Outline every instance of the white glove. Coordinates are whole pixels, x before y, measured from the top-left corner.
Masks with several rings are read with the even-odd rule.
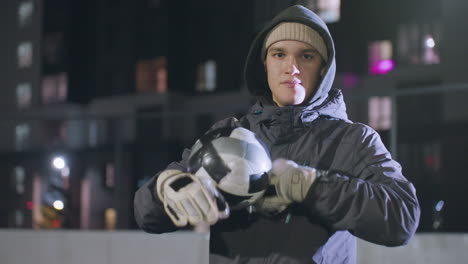
[[[166,212],[176,226],[180,227],[185,226],[189,223],[193,226],[200,224],[207,223],[211,225],[215,223],[220,219],[229,217],[229,208],[223,197],[216,189],[214,181],[210,179],[201,179],[189,173],[184,173],[178,170],[166,170],[161,173],[157,179],[156,187],[156,191],[159,198],[163,203]]]
[[[256,210],[262,213],[269,214],[279,213],[285,210],[288,206],[290,204],[294,202],[302,202],[305,198],[311,186],[317,177],[317,171],[313,168],[297,165],[294,161],[283,159],[277,159],[272,164],[272,169],[268,172],[270,184],[274,186],[277,195],[269,196],[265,195],[256,205]]]

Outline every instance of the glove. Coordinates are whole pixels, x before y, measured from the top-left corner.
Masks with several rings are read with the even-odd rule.
[[[272,169],[268,172],[270,184],[274,188],[273,195],[266,195],[256,203],[255,208],[258,211],[264,214],[270,215],[279,213],[285,210],[291,203],[296,202],[300,203],[304,200],[311,186],[317,177],[318,175],[318,171],[311,167],[297,165],[294,161],[283,159],[277,159],[272,164]]]
[[[181,227],[185,226],[189,223],[193,226],[204,223],[211,225],[215,223],[220,219],[228,218],[229,214],[229,208],[224,199],[215,187],[215,182],[211,179],[199,178],[189,173],[184,173],[178,170],[165,170],[158,177],[156,185],[156,191],[159,198],[163,203],[166,212],[176,226]]]

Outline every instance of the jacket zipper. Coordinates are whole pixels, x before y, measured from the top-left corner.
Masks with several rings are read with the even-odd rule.
[[[292,216],[291,213],[290,207],[286,210],[288,210],[288,213],[285,218],[284,223],[287,224],[289,223]],[[290,121],[292,133],[294,132],[294,112],[293,110],[291,115],[290,113]],[[290,159],[289,152],[290,154],[291,143],[289,143],[287,144],[286,157],[288,159]]]

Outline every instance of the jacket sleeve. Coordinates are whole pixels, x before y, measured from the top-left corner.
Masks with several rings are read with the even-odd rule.
[[[157,178],[160,174],[158,173],[138,189],[134,198],[134,213],[136,222],[140,228],[149,233],[164,233],[178,230],[178,228],[174,225],[169,217],[166,213],[163,204],[155,193],[155,186]],[[190,153],[190,149],[185,149],[182,155],[182,161],[172,163],[165,169],[175,169],[183,171],[187,171],[188,164],[188,160]],[[227,118],[217,122],[209,129],[207,133],[215,129],[229,126],[232,127],[239,127],[240,125],[238,120],[234,118]]]
[[[351,140],[353,148],[352,154],[349,159],[351,169],[347,171],[339,171],[331,169],[318,178],[311,187],[304,203],[311,213],[319,217],[333,230],[347,230],[357,237],[373,243],[389,246],[396,246],[405,245],[414,234],[419,223],[420,209],[415,190],[412,184],[403,176],[400,164],[392,159],[390,154],[383,144],[378,134],[370,127],[359,125],[358,129],[351,129],[347,136],[347,140]],[[356,128],[357,124],[351,126]]]
[[[166,213],[163,204],[155,193],[155,188],[156,180],[160,173],[158,173],[139,188],[136,193],[134,199],[134,213],[136,222],[140,228],[149,233],[162,233],[176,231],[178,228],[174,225],[169,217]],[[165,169],[175,169],[183,171],[187,171],[187,162],[190,151],[189,149],[185,149],[182,155],[182,160],[179,162],[173,162]]]

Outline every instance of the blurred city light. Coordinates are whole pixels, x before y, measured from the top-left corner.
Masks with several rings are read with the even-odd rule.
[[[55,228],[59,228],[60,226],[60,221],[56,220],[58,219],[53,219],[55,220],[52,220],[52,227]]]
[[[53,203],[53,207],[57,210],[61,210],[64,209],[64,205],[63,201],[59,200],[55,200]]]
[[[393,69],[394,65],[392,58],[393,50],[393,46],[391,41],[387,40],[380,41],[376,41],[369,43],[368,48],[368,63],[369,67],[368,70],[370,74],[375,75],[382,75],[387,73]]]
[[[66,167],[66,166],[62,169],[61,170],[61,175],[64,177],[68,177],[70,173],[70,171],[69,167]]]
[[[434,48],[435,46],[435,42],[433,38],[432,37],[428,37],[425,42],[426,47],[430,48]]]
[[[359,79],[357,75],[351,72],[344,72],[342,75],[342,84],[344,88],[349,89],[355,87],[359,81]]]
[[[58,156],[54,158],[52,162],[53,167],[60,170],[65,168],[66,164],[65,159],[63,157],[59,156]]]
[[[371,65],[370,69],[369,70],[371,74],[383,75],[389,72],[394,68],[394,64],[393,60],[387,59],[389,60],[381,60]]]
[[[441,200],[436,204],[435,209],[438,213],[439,212],[443,209],[444,203],[444,202],[445,201]]]

